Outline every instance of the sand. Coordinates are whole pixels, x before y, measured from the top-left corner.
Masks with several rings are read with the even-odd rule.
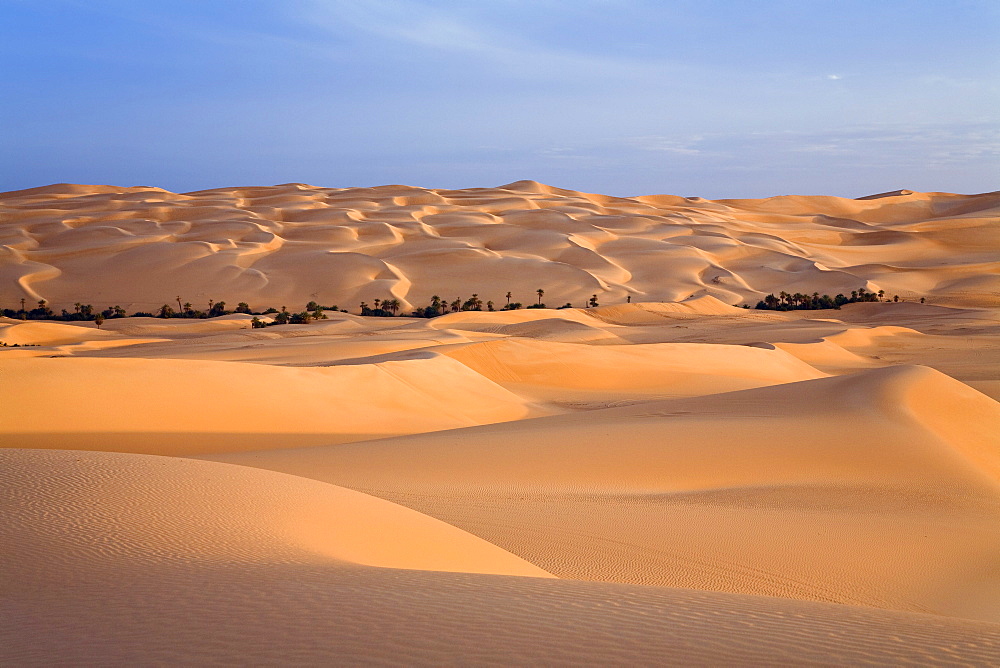
[[[709,200],[668,196],[617,198],[554,188],[529,180],[494,188],[436,190],[396,185],[340,189],[294,184],[254,188],[228,188],[179,194],[156,188],[124,188],[62,184],[0,194],[0,302],[10,309],[20,298],[48,300],[57,312],[78,302],[152,312],[165,303],[176,307],[176,297],[205,309],[209,300],[299,310],[310,300],[356,311],[360,302],[397,297],[404,312],[438,295],[449,301],[475,294],[500,306],[509,290],[516,302],[535,303],[539,287],[548,306],[583,305],[595,293],[601,303],[679,301],[691,296],[712,295],[727,303],[751,303],[770,292],[845,293],[863,287],[913,301],[922,296],[937,304],[1000,305],[999,229],[1000,193],[969,195],[912,192],[862,200],[827,197],[777,197],[761,200]]]
[[[712,201],[666,195],[616,199],[520,181],[500,188],[447,191],[394,186],[344,190],[292,185],[173,194],[159,189],[61,185],[0,194],[0,297],[9,309],[22,297],[72,311],[77,301],[137,310],[209,298],[299,310],[310,300],[349,307],[314,323],[251,329],[249,314],[198,320],[114,318],[104,323],[0,320],[0,589],[0,663],[15,665],[139,663],[674,664],[872,664],[995,665],[1000,662],[1000,218],[1000,196],[902,192],[855,200],[811,196]],[[360,317],[356,304],[395,296],[405,312],[432,296],[535,302],[538,287],[550,306],[598,297],[599,307],[457,313],[432,319]],[[770,291],[847,293],[859,287],[901,295],[901,303],[852,303],[839,310],[780,312],[740,309]]]

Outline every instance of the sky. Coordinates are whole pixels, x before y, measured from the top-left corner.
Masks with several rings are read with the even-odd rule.
[[[996,0],[481,0],[0,0],[0,192],[62,182],[158,186],[177,192],[210,188],[299,182],[328,187],[404,184],[432,188],[491,187],[527,178],[565,188],[622,196],[661,193],[714,198],[809,194],[855,197],[899,189],[969,193],[1000,190],[1000,3]]]

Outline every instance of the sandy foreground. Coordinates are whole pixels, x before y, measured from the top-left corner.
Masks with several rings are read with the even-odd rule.
[[[902,192],[863,200],[811,197],[713,201],[667,196],[612,198],[521,182],[494,189],[439,191],[399,186],[340,190],[294,185],[175,194],[157,189],[64,185],[0,194],[0,307],[46,299],[56,311],[80,301],[146,311],[181,298],[299,309],[309,299],[350,309],[315,322],[250,329],[250,314],[195,320],[137,317],[94,322],[0,320],[0,564],[0,664],[13,665],[140,663],[673,664],[861,664],[998,665],[1000,646],[1000,196]],[[434,296],[533,303],[539,287],[550,307],[572,301],[578,308],[455,312],[434,319],[356,316],[358,302],[395,297],[406,313]],[[777,312],[738,308],[771,292],[848,293],[860,287],[901,297],[898,303],[857,303],[835,310]],[[595,294],[602,306],[580,309]]]

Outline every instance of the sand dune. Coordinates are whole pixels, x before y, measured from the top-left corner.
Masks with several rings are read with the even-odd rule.
[[[499,309],[510,299],[569,308],[453,312],[436,318],[368,317],[328,309],[326,320],[253,329],[246,313],[207,319],[121,318],[95,323],[0,319],[0,665],[141,663],[630,664],[1000,664],[1000,236],[1000,196],[895,191],[865,198],[801,197],[714,201],[665,195],[614,198],[523,181],[496,188],[433,190],[403,186],[339,189],[293,184],[175,194],[158,188],[61,185],[0,194],[0,305],[74,309],[76,302],[148,311],[187,300],[204,309],[209,299],[301,310],[309,299],[358,311],[359,302],[396,297],[403,313],[430,300],[477,297]],[[770,292],[847,293],[860,287],[900,295],[902,302],[849,303],[841,309],[781,312],[739,308]]]
[[[26,450],[0,450],[3,462],[5,575],[9,582],[38,578],[40,562],[46,561],[46,576],[65,580],[98,568],[140,569],[169,563],[246,564],[352,564],[389,568],[549,577],[544,571],[460,530],[405,508],[352,491],[295,477],[246,468],[171,458],[159,458],[132,454]]]
[[[15,664],[139,662],[394,662],[424,663],[461,662],[649,663],[705,661],[933,662],[992,661],[1000,645],[996,625],[863,608],[659,588],[552,580],[544,571],[454,528],[414,512],[355,492],[291,476],[211,463],[120,454],[9,450],[0,453],[3,496],[3,609],[6,622],[0,630],[0,658]]]
[[[22,447],[80,448],[182,455],[220,448],[242,450],[292,446],[300,435],[312,443],[367,439],[385,435],[439,430],[531,416],[530,404],[450,358],[436,356],[366,365],[345,365],[317,368],[294,368],[232,362],[192,360],[179,364],[170,360],[134,359],[0,359],[0,375],[19,390],[0,405],[0,418],[8,443]]]
[[[451,347],[444,353],[493,381],[537,398],[569,400],[577,396],[638,395],[698,395],[815,378],[823,374],[793,356],[780,351],[752,347],[686,343],[639,344],[628,346],[591,346],[514,338]]]
[[[256,188],[234,188],[179,194],[153,188],[59,185],[0,194],[0,301],[12,307],[19,298],[46,299],[56,308],[70,308],[76,301],[151,311],[179,296],[200,306],[210,299],[298,309],[310,299],[355,310],[360,302],[396,296],[405,308],[426,304],[434,293],[449,300],[475,293],[500,305],[509,290],[517,302],[534,303],[536,289],[543,288],[548,305],[583,304],[594,293],[603,301],[675,301],[693,295],[712,295],[727,303],[754,302],[768,292],[848,293],[860,286],[912,299],[983,304],[1000,304],[997,258],[999,194],[964,195],[906,192],[859,200],[824,197],[778,197],[761,200],[709,200],[663,196],[617,198],[559,189],[532,182],[519,182],[496,188],[450,191],[398,186],[338,189],[293,184]]]
[[[221,460],[277,470],[345,485],[411,506],[488,539],[562,577],[748,593],[927,612],[1000,621],[1000,587],[993,572],[1000,538],[1000,404],[941,374],[921,367],[899,367],[702,397],[677,399],[499,425],[333,447],[218,456]]]

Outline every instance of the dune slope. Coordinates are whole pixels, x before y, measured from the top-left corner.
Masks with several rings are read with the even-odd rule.
[[[0,359],[0,375],[17,390],[0,405],[0,421],[10,443],[26,447],[66,447],[182,455],[219,448],[241,450],[293,445],[300,435],[310,442],[332,442],[451,428],[528,416],[531,410],[526,402],[448,357],[438,356],[365,365],[342,365],[327,367],[292,367],[200,360],[63,358]]]
[[[999,656],[1000,628],[991,624],[864,608],[613,584],[557,581],[513,556],[453,528],[383,501],[301,478],[211,463],[114,453],[2,450],[0,534],[3,538],[0,661],[20,665],[115,663],[397,663],[422,664],[503,662],[673,664],[697,662],[776,662],[989,663]],[[401,552],[399,542],[425,549]]]
[[[939,372],[919,367],[898,367],[701,397],[673,399],[554,417],[332,447],[212,456],[217,459],[293,473],[351,487],[407,505],[475,533],[562,577],[759,594],[926,612],[999,621],[1000,587],[993,570],[1000,538],[1000,429],[1000,404]]]

